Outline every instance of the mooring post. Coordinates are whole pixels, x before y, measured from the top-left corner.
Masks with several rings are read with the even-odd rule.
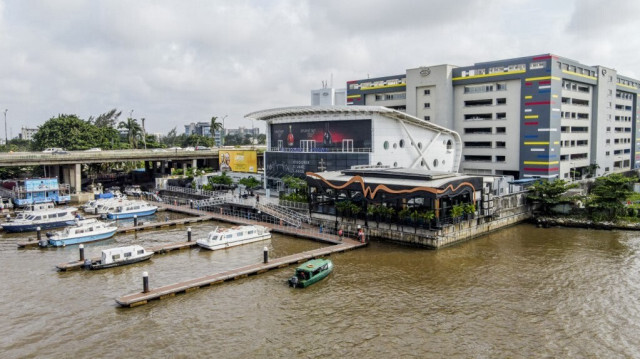
[[[84,252],[84,246],[85,245],[81,244],[79,246],[79,253],[80,261],[84,261],[85,257]]]
[[[187,236],[188,242],[191,242],[192,238],[192,232],[191,227],[188,227],[187,232]]]
[[[190,208],[193,209],[194,207],[193,200],[190,200]]]
[[[143,272],[143,293],[148,293],[149,291],[149,283],[148,272],[144,271],[146,272]]]
[[[97,205],[94,209],[94,214],[97,215],[98,215],[98,209]]]
[[[37,226],[39,227],[36,227],[37,235],[37,239],[39,243],[41,239],[41,227]]]
[[[264,263],[268,263],[269,258],[267,257],[269,257],[268,252],[268,247],[265,246],[263,250],[263,255]]]
[[[134,222],[134,227],[137,227],[138,225],[138,220],[137,215],[135,215],[133,216]]]

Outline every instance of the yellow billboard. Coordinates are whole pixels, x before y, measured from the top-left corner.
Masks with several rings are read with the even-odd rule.
[[[257,151],[241,150],[219,150],[219,165],[221,171],[246,172],[250,172],[257,173]]]

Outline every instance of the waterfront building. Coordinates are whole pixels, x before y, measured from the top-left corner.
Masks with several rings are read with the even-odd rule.
[[[461,152],[461,137],[454,131],[402,112],[385,107],[375,106],[305,106],[264,110],[245,115],[249,118],[266,121],[267,149],[264,155],[265,181],[267,188],[282,190],[282,177],[287,176],[305,178],[307,172],[338,171],[356,166],[369,165],[394,168],[420,169],[441,172],[456,172],[459,168]]]
[[[347,82],[347,103],[351,105],[368,105],[385,106],[458,132],[463,140],[460,172],[487,175],[510,175],[516,178],[560,178],[569,180],[590,175],[598,176],[640,167],[640,128],[637,124],[639,111],[638,96],[640,81],[621,75],[614,69],[603,66],[588,66],[573,60],[550,54],[544,54],[518,58],[478,63],[463,67],[443,65],[407,69],[403,74]]]

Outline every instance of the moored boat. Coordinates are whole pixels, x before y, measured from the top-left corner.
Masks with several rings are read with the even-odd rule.
[[[75,213],[78,209],[75,207],[63,207],[61,208],[50,208],[39,210],[27,211],[19,213],[14,219],[10,219],[2,224],[2,228],[8,232],[19,232],[36,231],[38,226],[43,230],[67,226],[75,224]]]
[[[141,245],[133,245],[129,246],[119,247],[102,250],[101,255],[101,259],[93,263],[89,258],[85,262],[85,267],[91,269],[101,269],[125,265],[131,264],[147,260],[153,256],[154,252],[145,250]]]
[[[271,238],[271,234],[267,227],[256,225],[245,225],[241,226],[236,226],[228,228],[216,228],[208,234],[207,238],[198,239],[196,242],[200,247],[211,250],[215,250],[246,244]]]
[[[73,226],[66,227],[64,230],[52,233],[51,234],[47,233],[49,244],[56,247],[82,243],[106,239],[111,237],[117,232],[117,226],[113,223],[107,223],[99,221],[95,219],[86,219],[84,220],[77,220]]]
[[[116,206],[115,210],[107,212],[107,218],[112,219],[119,219],[132,218],[135,216],[141,217],[151,215],[157,211],[158,207],[151,204],[145,201],[128,201],[120,205]]]
[[[297,267],[294,275],[288,281],[290,287],[304,288],[313,284],[328,276],[333,271],[333,264],[331,260],[319,258],[321,259],[316,259],[310,260]]]

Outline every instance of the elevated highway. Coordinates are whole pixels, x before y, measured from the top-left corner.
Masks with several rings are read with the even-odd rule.
[[[172,168],[182,168],[186,171],[187,167],[209,167],[218,168],[219,152],[228,149],[250,150],[259,148],[252,145],[240,148],[216,148],[195,151],[160,149],[111,150],[95,151],[64,151],[60,153],[28,152],[0,152],[0,167],[31,166],[45,166],[45,172],[48,177],[58,177],[61,183],[66,183],[70,185],[73,193],[79,193],[81,181],[81,165],[87,164],[141,161],[145,162],[145,169],[155,172],[164,173]]]

